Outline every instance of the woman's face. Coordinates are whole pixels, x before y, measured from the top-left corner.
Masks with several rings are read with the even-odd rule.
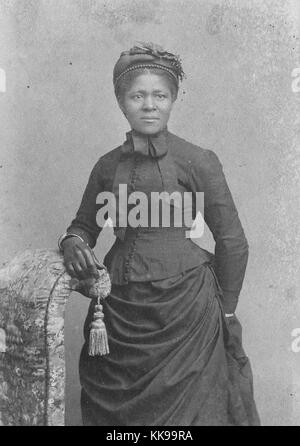
[[[125,115],[132,129],[144,134],[150,135],[158,132],[165,128],[168,122],[174,101],[172,93],[168,81],[163,77],[152,73],[140,75],[133,80],[129,88],[124,93],[122,99],[118,100],[121,109]]]

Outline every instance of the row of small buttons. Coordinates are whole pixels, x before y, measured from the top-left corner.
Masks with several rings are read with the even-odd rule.
[[[136,243],[138,235],[138,228],[136,228],[135,233],[135,237],[132,242],[132,246],[130,248],[128,256],[126,260],[125,265],[124,278],[127,283],[132,277],[130,274],[131,265],[134,254],[136,250]],[[135,189],[135,185],[137,177],[138,159],[138,157],[135,153],[134,158],[134,163],[131,176],[129,187],[130,192],[134,191]]]

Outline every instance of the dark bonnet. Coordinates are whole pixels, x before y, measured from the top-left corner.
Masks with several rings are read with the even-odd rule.
[[[135,69],[148,68],[158,68],[164,70],[174,77],[177,83],[177,88],[180,80],[181,82],[185,76],[179,56],[173,54],[166,51],[158,45],[151,43],[140,43],[126,51],[122,52],[113,70],[113,80],[115,91],[116,91],[120,80],[122,79],[125,74]]]

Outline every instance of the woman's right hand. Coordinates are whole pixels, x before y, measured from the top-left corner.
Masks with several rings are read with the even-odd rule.
[[[67,271],[70,276],[79,279],[79,280],[91,278],[98,278],[99,276],[96,263],[101,267],[101,266],[95,257],[95,255],[91,249],[86,243],[82,241],[77,237],[70,237],[62,242],[62,246],[65,266]]]

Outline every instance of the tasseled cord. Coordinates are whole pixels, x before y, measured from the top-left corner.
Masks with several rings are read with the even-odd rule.
[[[89,344],[88,352],[90,356],[99,356],[109,354],[108,337],[106,327],[104,321],[103,307],[102,305],[104,300],[109,294],[111,290],[111,282],[105,266],[101,264],[95,257],[95,262],[100,274],[98,278],[91,278],[79,280],[76,278],[71,279],[70,285],[72,290],[78,291],[91,299],[95,302],[93,318],[89,328],[90,328]]]
[[[94,309],[93,320],[90,325],[89,350],[89,355],[91,356],[104,355],[109,354],[109,349],[107,333],[105,324],[103,319],[104,319],[103,307],[100,302],[102,298],[98,297],[97,302]]]

